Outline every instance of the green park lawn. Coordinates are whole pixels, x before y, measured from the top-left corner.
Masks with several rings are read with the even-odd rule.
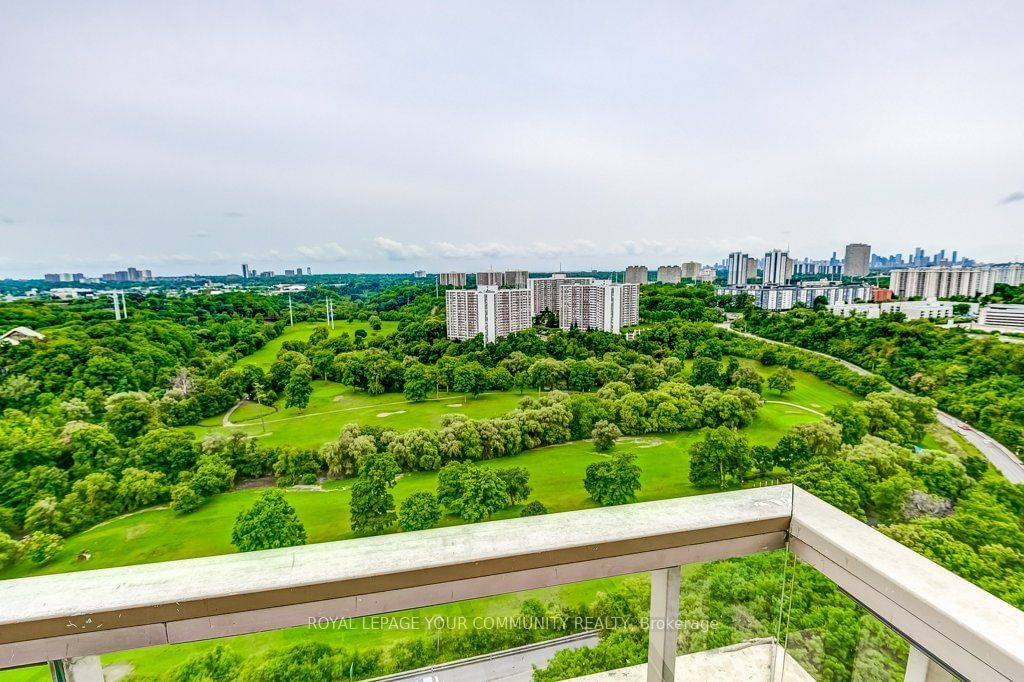
[[[398,432],[418,427],[438,429],[445,414],[463,414],[471,418],[484,418],[501,416],[513,411],[522,397],[516,392],[490,393],[471,398],[463,394],[441,392],[438,396],[418,403],[410,403],[400,394],[373,395],[333,382],[315,381],[309,405],[301,411],[295,408],[284,408],[284,401],[278,401],[273,407],[261,406],[254,403],[244,403],[230,415],[230,421],[238,426],[223,428],[221,416],[204,420],[199,425],[184,428],[200,437],[212,432],[228,434],[238,430],[250,436],[260,438],[262,444],[269,446],[286,445],[315,448],[337,437],[347,423],[385,426]]]
[[[324,326],[325,322],[300,322],[285,328],[282,334],[268,342],[264,347],[253,353],[240,359],[236,366],[253,365],[258,365],[266,369],[276,360],[276,356],[285,341],[294,340],[306,341],[315,328]],[[369,337],[393,333],[397,328],[398,322],[381,321],[381,330],[377,331],[371,330],[368,322],[356,321],[336,321],[334,330],[330,332],[329,336],[334,337],[346,332],[353,339],[356,330],[362,329],[366,331]]]
[[[244,489],[214,496],[198,511],[184,516],[164,507],[150,508],[110,520],[70,538],[55,559],[41,568],[23,560],[0,575],[6,578],[77,571],[231,553],[230,534],[235,517],[252,502],[259,489]],[[542,447],[513,456],[478,463],[484,467],[524,466],[531,472],[532,499],[541,500],[551,513],[595,507],[582,486],[586,466],[606,456],[596,452],[588,440],[569,443]],[[616,449],[635,452],[642,470],[640,502],[702,493],[688,481],[688,448],[701,437],[697,431],[622,438]],[[351,539],[348,514],[350,494],[348,480],[327,481],[320,490],[285,490],[287,497],[307,529],[309,543]],[[766,404],[752,425],[744,430],[752,444],[774,444],[790,426],[818,419],[813,413],[783,405]],[[393,491],[398,503],[414,492],[435,490],[436,472],[403,473]],[[515,506],[495,515],[495,519],[516,517],[522,506]],[[88,551],[91,557],[87,562],[76,561],[81,551]],[[447,516],[441,525],[456,525],[459,519]]]
[[[236,515],[250,505],[259,491],[249,488],[215,496],[197,512],[182,516],[164,507],[150,508],[109,521],[70,538],[52,563],[39,568],[23,560],[0,576],[5,578],[78,571],[231,553],[230,534]],[[386,423],[397,429],[438,426],[443,413],[461,412],[471,417],[497,416],[511,411],[522,397],[517,393],[493,393],[468,401],[462,395],[409,404],[399,395],[370,396],[333,383],[318,382],[314,397],[303,416],[286,409],[266,416],[267,443],[316,446],[335,437],[346,422]],[[235,648],[244,656],[304,641],[323,641],[337,646],[360,647],[378,646],[425,634],[423,627],[395,632],[357,621],[350,628],[319,629],[297,628],[171,647],[156,647],[103,656],[104,665],[129,662],[139,674],[159,674],[220,642]],[[586,466],[607,456],[596,452],[588,440],[530,450],[515,456],[479,463],[484,467],[525,466],[530,472],[531,500],[540,500],[553,513],[596,506],[582,486]],[[620,439],[617,450],[635,452],[642,471],[639,502],[713,492],[696,488],[688,481],[688,449],[701,435],[696,431]],[[751,426],[743,430],[753,444],[773,444],[793,425],[816,420],[832,406],[857,399],[853,395],[805,373],[795,372],[798,388],[782,397],[766,391],[765,403]],[[349,482],[343,480],[326,482],[321,490],[285,490],[285,495],[306,527],[310,543],[344,540],[353,537],[349,524]],[[622,579],[615,578],[421,609],[402,614],[417,616],[491,616],[512,614],[526,598],[572,603],[586,600]],[[393,491],[398,504],[414,492],[435,490],[436,472],[419,472],[402,475]],[[232,421],[243,420],[247,434],[262,435],[258,406],[245,406],[232,416]],[[50,679],[44,667],[0,673],[1,682]],[[221,430],[219,418],[191,430],[201,433]],[[518,517],[521,505],[496,513],[495,519]],[[86,563],[76,559],[84,549],[92,556]],[[440,525],[456,525],[460,520],[447,516]]]
[[[400,432],[419,427],[437,429],[445,414],[463,414],[471,418],[490,418],[506,414],[515,408],[522,396],[518,392],[489,393],[473,398],[460,394],[443,392],[420,403],[408,403],[399,393],[374,396],[340,384],[318,380],[313,382],[314,389],[308,406],[300,411],[296,408],[285,408],[283,398],[270,407],[245,402],[230,414],[230,421],[234,426],[222,427],[223,415],[206,419],[198,425],[184,428],[200,438],[211,432],[227,434],[238,431],[259,439],[266,446],[293,446],[315,448],[337,437],[346,424],[380,425]],[[852,394],[805,372],[793,371],[797,381],[794,391],[781,395],[767,389],[763,397],[768,402],[790,403],[814,412],[825,413],[837,404],[849,402],[855,398]],[[740,360],[766,377],[776,370],[751,360]]]

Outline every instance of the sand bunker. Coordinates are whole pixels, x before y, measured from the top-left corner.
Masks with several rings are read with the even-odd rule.
[[[386,412],[382,412],[375,415],[379,418],[383,418],[388,417],[394,415],[402,414],[406,412],[406,410],[397,410],[399,411]]]

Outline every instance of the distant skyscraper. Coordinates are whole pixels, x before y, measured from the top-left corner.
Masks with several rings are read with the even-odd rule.
[[[648,269],[646,266],[638,265],[631,265],[626,268],[624,278],[624,282],[630,284],[647,284],[649,280],[648,277]]]
[[[702,268],[702,264],[698,262],[686,262],[682,264],[681,271],[681,276],[685,279],[697,280],[700,276]]]
[[[503,273],[503,286],[507,288],[523,288],[528,287],[529,281],[529,271],[525,270],[508,270]]]
[[[729,255],[727,263],[727,284],[730,286],[741,286],[747,283],[748,268],[747,264],[748,260],[748,255],[741,252],[734,252]]]
[[[500,286],[502,281],[502,273],[490,271],[491,272],[478,272],[476,275],[476,282],[477,286]]]
[[[682,267],[675,265],[668,266],[659,266],[657,272],[657,283],[676,284],[680,282],[682,277]]]
[[[843,267],[843,275],[850,277],[864,277],[868,275],[870,268],[870,261],[871,249],[870,245],[858,243],[854,243],[846,245]]]
[[[789,257],[787,252],[777,249],[765,253],[765,257],[763,275],[763,283],[766,284],[782,285],[787,284],[792,277],[794,269],[794,261]]]
[[[247,264],[242,264],[241,267],[242,277],[246,279],[253,275],[250,270],[250,266]]]
[[[311,275],[311,268],[312,267],[308,266],[306,268],[306,273],[307,275]]]
[[[758,274],[758,262],[756,258],[748,257],[746,261],[746,280],[749,281],[757,278]]]
[[[466,287],[466,273],[462,272],[448,272],[439,274],[439,282],[441,286]]]

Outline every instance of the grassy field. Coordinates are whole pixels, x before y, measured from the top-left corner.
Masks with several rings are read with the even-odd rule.
[[[222,416],[203,420],[199,425],[184,428],[200,437],[212,432],[229,433],[240,430],[250,436],[260,438],[264,445],[289,445],[315,448],[337,437],[344,426],[349,423],[380,425],[399,431],[418,427],[439,428],[445,414],[463,414],[472,418],[497,417],[512,411],[522,397],[517,392],[484,394],[475,398],[468,398],[463,394],[443,393],[419,403],[408,403],[401,394],[372,395],[333,382],[315,381],[309,405],[301,412],[294,408],[285,408],[281,400],[273,408],[248,402],[242,405],[229,416],[234,427],[222,427]]]
[[[314,329],[319,326],[324,326],[325,322],[301,322],[286,328],[281,335],[270,341],[261,349],[239,360],[236,366],[251,365],[258,365],[266,369],[275,361],[277,354],[285,341],[294,340],[306,341]],[[352,321],[336,321],[334,330],[330,332],[330,338],[347,332],[351,339],[357,329],[366,330],[368,337],[390,334],[397,329],[398,322],[381,321],[382,328],[378,331],[371,330],[368,322]]]
[[[238,513],[249,506],[259,490],[246,489],[215,496],[198,511],[184,516],[164,507],[151,508],[108,521],[68,539],[63,550],[46,566],[38,567],[24,560],[0,575],[5,578],[76,571],[230,553],[235,550],[230,543],[231,528]],[[531,472],[532,499],[540,499],[552,513],[595,506],[581,485],[587,465],[602,458],[587,440],[530,450],[517,456],[481,462],[482,467],[524,466]],[[700,437],[699,432],[682,432],[621,439],[618,449],[635,452],[643,472],[640,501],[693,495],[701,492],[688,482],[688,447]],[[318,491],[288,490],[284,492],[307,529],[310,544],[352,538],[348,515],[350,494],[348,481],[329,481]],[[752,443],[774,444],[791,425],[818,419],[813,413],[783,405],[766,404],[753,424],[744,430]],[[393,490],[397,502],[415,492],[436,488],[436,472],[404,473]],[[494,518],[516,517],[522,507],[512,507],[498,514]],[[76,558],[84,549],[92,555],[88,562],[79,562]],[[447,517],[441,525],[458,524],[457,518]]]
[[[314,389],[308,406],[300,412],[297,408],[285,408],[283,399],[272,406],[244,403],[231,413],[229,419],[234,426],[222,427],[223,416],[203,420],[199,425],[184,428],[201,438],[210,432],[229,433],[239,430],[247,435],[260,438],[265,445],[289,445],[315,448],[336,437],[347,423],[380,425],[399,431],[418,427],[439,428],[443,415],[459,413],[472,418],[500,417],[515,408],[521,398],[517,392],[485,394],[472,399],[462,394],[444,393],[420,403],[407,403],[400,394],[371,395],[333,382],[313,381]],[[854,396],[805,372],[796,371],[797,385],[795,390],[782,396],[767,390],[763,398],[771,403],[791,403],[822,414],[837,404],[853,400]],[[774,370],[755,361],[743,360],[742,364],[752,366],[766,377]]]
[[[0,576],[4,578],[77,571],[231,553],[230,533],[236,515],[249,506],[259,490],[242,490],[215,496],[198,512],[183,516],[164,508],[148,509],[107,522],[70,538],[55,560],[41,569],[23,561]],[[420,426],[436,426],[444,413],[461,412],[473,417],[504,415],[520,401],[518,393],[491,394],[469,401],[458,395],[420,403],[404,403],[400,395],[370,396],[336,384],[318,382],[315,398],[303,417],[285,409],[266,417],[268,442],[317,445],[334,437],[346,422],[387,423],[400,430]],[[180,646],[143,649],[103,656],[104,665],[126,663],[142,674],[159,674],[217,643],[225,643],[247,656],[272,648],[305,641],[323,641],[340,646],[376,646],[426,634],[422,628],[397,632],[379,629],[356,621],[351,628],[326,630],[297,628]],[[531,471],[532,499],[541,500],[552,513],[595,506],[581,485],[587,465],[602,458],[587,440],[533,450],[516,456],[480,463],[484,467],[525,466]],[[636,452],[642,471],[641,502],[711,492],[694,488],[688,481],[688,447],[699,438],[699,433],[688,432],[621,439],[618,449]],[[752,443],[774,444],[791,425],[816,420],[835,404],[853,401],[855,397],[808,374],[797,372],[797,389],[783,396],[766,393],[767,403],[745,432]],[[318,491],[284,491],[306,527],[310,543],[350,539],[348,481],[332,481]],[[622,578],[616,578],[415,610],[403,616],[508,615],[529,597],[566,602],[585,601]],[[424,472],[403,475],[393,491],[398,502],[415,492],[436,488],[436,473]],[[257,406],[246,406],[231,417],[254,435],[262,433]],[[1,682],[49,679],[46,669],[24,669],[0,674]],[[192,430],[203,432],[220,429],[219,418]],[[510,507],[494,518],[516,517],[521,507]],[[92,555],[87,563],[75,559],[83,549]],[[455,525],[459,519],[447,516],[441,525]],[[751,364],[767,374],[772,370]]]

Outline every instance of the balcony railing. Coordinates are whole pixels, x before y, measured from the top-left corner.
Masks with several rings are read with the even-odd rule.
[[[100,673],[95,655],[154,645],[183,643],[304,625],[321,618],[351,618],[639,572],[652,572],[651,621],[648,680],[673,680],[674,673],[680,566],[789,547],[791,552],[817,569],[912,644],[907,679],[919,679],[938,666],[969,680],[1024,680],[1024,613],[798,488],[787,485],[280,549],[109,569],[0,581],[0,669],[49,662],[57,677],[70,670],[77,681]]]

